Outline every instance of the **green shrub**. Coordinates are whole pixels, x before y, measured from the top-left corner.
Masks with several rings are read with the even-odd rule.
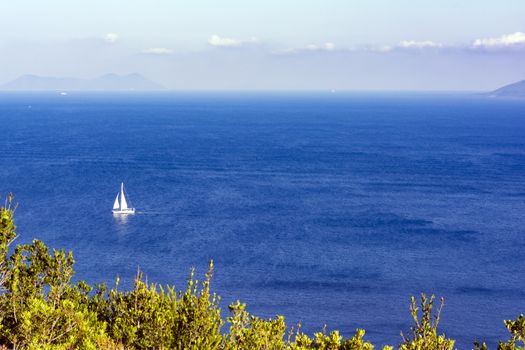
[[[411,298],[411,304],[410,309],[414,323],[415,323],[411,330],[411,337],[405,337],[402,333],[403,343],[399,346],[399,350],[453,350],[455,341],[451,339],[447,339],[444,335],[439,335],[437,330],[439,323],[442,308],[445,300],[441,299],[441,304],[436,316],[433,318],[432,309],[433,311],[434,294],[429,299],[425,294],[421,294],[421,308],[418,308],[414,297]],[[421,309],[421,316],[417,313]]]
[[[11,198],[7,205],[0,209],[0,246],[3,283],[3,291],[0,295],[0,344],[13,348],[44,349],[96,349],[98,343],[105,340],[105,323],[98,320],[98,315],[88,309],[88,293],[90,288],[82,282],[77,285],[72,283],[74,261],[72,254],[54,250],[51,255],[46,245],[36,239],[31,245],[18,245],[11,256],[8,256],[8,247],[16,237],[15,226],[13,220],[14,210],[11,209]]]
[[[164,349],[283,350],[373,350],[375,346],[364,340],[365,331],[359,328],[351,338],[344,339],[338,331],[326,332],[326,328],[311,337],[300,331],[300,327],[288,329],[282,316],[271,319],[261,319],[246,312],[246,305],[238,301],[229,305],[230,316],[226,320],[229,326],[226,333],[221,333],[224,322],[221,316],[218,297],[209,290],[214,267],[212,260],[203,282],[196,281],[192,269],[185,290],[177,292],[174,287],[147,283],[140,272],[135,277],[133,290],[119,291],[119,279],[110,290],[105,283],[92,287],[83,282],[72,283],[74,261],[72,253],[61,250],[49,250],[43,242],[35,240],[30,244],[16,246],[11,251],[10,246],[17,236],[13,217],[15,210],[10,195],[4,206],[0,208],[0,350],[9,349],[100,349],[113,350]],[[434,296],[428,298],[422,293],[420,307],[412,296],[410,309],[414,323],[409,337],[403,335],[398,350],[453,350],[455,341],[437,333],[443,301],[436,315],[433,314]],[[525,350],[525,318],[521,314],[516,320],[504,322],[512,337],[508,341],[499,343],[498,350]],[[486,344],[474,343],[475,350],[487,350]],[[392,350],[392,346],[385,346],[382,350]]]
[[[229,309],[232,315],[227,319],[230,324],[230,330],[225,339],[224,349],[238,350],[259,349],[263,350],[278,349],[285,349],[285,343],[284,339],[286,332],[286,326],[284,321],[284,317],[280,316],[273,320],[271,319],[267,320],[252,316],[245,310],[246,305],[239,302],[230,305]]]
[[[108,334],[116,342],[122,344],[125,348],[136,349],[216,349],[221,343],[223,338],[220,332],[222,321],[218,304],[218,299],[215,295],[210,296],[209,286],[212,275],[213,265],[211,261],[209,271],[204,282],[200,284],[195,280],[193,270],[190,276],[186,291],[177,293],[173,287],[164,288],[154,284],[148,285],[144,280],[140,272],[135,279],[133,291],[125,292],[118,291],[118,281],[113,289],[108,291],[105,285],[100,285],[95,295],[91,301],[91,307],[108,326]]]

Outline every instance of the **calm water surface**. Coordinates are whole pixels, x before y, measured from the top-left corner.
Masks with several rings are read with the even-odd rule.
[[[507,335],[502,321],[525,311],[525,228],[525,102],[501,101],[466,95],[250,94],[68,94],[27,94],[1,93],[0,98],[0,195],[12,191],[20,204],[17,213],[19,244],[38,238],[55,247],[64,247],[75,251],[77,275],[91,283],[114,280],[118,273],[128,287],[139,266],[152,281],[184,287],[191,265],[201,277],[210,258],[216,262],[214,288],[221,296],[225,315],[228,303],[239,298],[248,304],[249,311],[266,318],[282,313],[290,324],[301,321],[306,332],[337,328],[349,336],[357,326],[368,330],[367,338],[378,344],[400,342],[399,331],[410,329],[409,296],[423,291],[446,297],[442,326],[449,336],[456,338],[461,349],[468,349],[476,338],[493,344]],[[121,181],[125,182],[132,204],[137,207],[138,214],[121,221],[111,216],[111,207]]]

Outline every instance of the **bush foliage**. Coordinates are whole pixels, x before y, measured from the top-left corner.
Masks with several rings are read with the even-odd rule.
[[[236,350],[260,349],[275,350],[281,349],[300,350],[312,349],[325,350],[373,350],[375,346],[364,340],[365,331],[358,328],[352,338],[344,339],[337,331],[327,332],[325,328],[311,337],[301,331],[300,326],[287,328],[284,317],[278,316],[273,319],[262,319],[247,313],[245,304],[238,301],[228,306],[230,316],[223,320],[219,304],[219,297],[209,290],[214,267],[212,261],[203,282],[198,282],[191,271],[186,289],[178,292],[174,287],[147,283],[140,272],[136,276],[133,290],[120,291],[118,278],[111,289],[105,283],[92,287],[83,282],[73,283],[74,260],[71,252],[51,250],[40,241],[35,240],[30,244],[10,247],[16,237],[16,228],[13,219],[15,209],[10,196],[0,211],[0,348],[7,349],[160,349],[213,349]],[[403,335],[398,350],[454,350],[454,341],[437,332],[443,300],[436,315],[433,311],[434,298],[422,295],[419,307],[413,297],[410,309],[414,323],[408,336]],[[498,350],[525,349],[525,319],[522,314],[514,321],[504,321],[512,337],[508,341],[499,343]],[[474,343],[475,350],[487,350],[486,344]],[[389,345],[382,350],[393,350]]]

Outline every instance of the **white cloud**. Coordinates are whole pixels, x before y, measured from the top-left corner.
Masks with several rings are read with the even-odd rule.
[[[334,44],[331,42],[327,42],[321,45],[310,44],[303,48],[296,49],[294,50],[298,50],[321,51],[333,51],[335,48],[335,44]]]
[[[383,53],[388,53],[397,50],[413,50],[436,49],[444,48],[443,44],[432,41],[427,40],[427,41],[403,40],[396,45],[390,46],[392,45],[387,45],[379,47],[371,48],[370,47],[369,51]]]
[[[120,36],[118,34],[114,33],[109,33],[105,35],[104,39],[105,41],[110,43],[114,43],[119,40]]]
[[[441,48],[444,46],[440,43],[438,43],[431,41],[419,41],[409,40],[405,40],[400,42],[397,46],[398,48],[409,49],[415,49],[436,48]]]
[[[515,32],[515,33],[493,38],[488,38],[478,39],[473,42],[472,47],[477,48],[488,48],[486,49],[495,48],[500,48],[520,46],[525,46],[525,33],[521,32]]]
[[[210,37],[208,41],[208,44],[212,46],[219,47],[240,47],[247,44],[253,44],[258,42],[257,38],[253,37],[247,40],[240,40],[231,38],[219,37],[221,36],[215,34]]]
[[[173,52],[173,50],[166,48],[158,47],[156,48],[149,48],[142,51],[142,53],[149,54],[161,55],[165,55],[172,54]]]
[[[287,55],[304,54],[316,52],[323,53],[331,52],[340,53],[375,53],[379,54],[420,52],[434,52],[446,53],[461,52],[467,50],[485,49],[487,51],[498,51],[503,49],[519,51],[525,50],[525,33],[521,32],[517,32],[512,34],[492,38],[478,39],[470,43],[457,44],[445,43],[429,40],[402,40],[396,44],[388,45],[367,45],[351,47],[336,47],[334,43],[328,42],[321,44],[311,44],[301,47],[294,47],[286,49],[271,52],[276,55]]]
[[[277,54],[294,54],[312,52],[335,52],[356,53],[360,52],[381,53],[389,53],[398,50],[413,50],[436,49],[440,49],[445,47],[443,44],[431,41],[424,41],[404,40],[395,45],[370,46],[339,48],[332,42],[327,42],[321,45],[313,44],[298,48],[290,48],[285,50],[274,52]]]
[[[331,51],[335,49],[335,44],[334,44],[331,42],[327,42],[323,45],[323,49],[329,51]]]
[[[295,48],[291,48],[275,52],[277,54],[292,54],[308,52],[322,52],[335,51],[336,47],[334,43],[330,42],[325,43],[321,45],[311,44],[304,46],[306,47]]]

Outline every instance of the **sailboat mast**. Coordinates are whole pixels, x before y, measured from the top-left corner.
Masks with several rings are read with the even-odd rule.
[[[122,201],[124,194],[123,181],[121,184],[121,187],[119,199],[120,204],[119,205],[119,206],[122,211]]]

